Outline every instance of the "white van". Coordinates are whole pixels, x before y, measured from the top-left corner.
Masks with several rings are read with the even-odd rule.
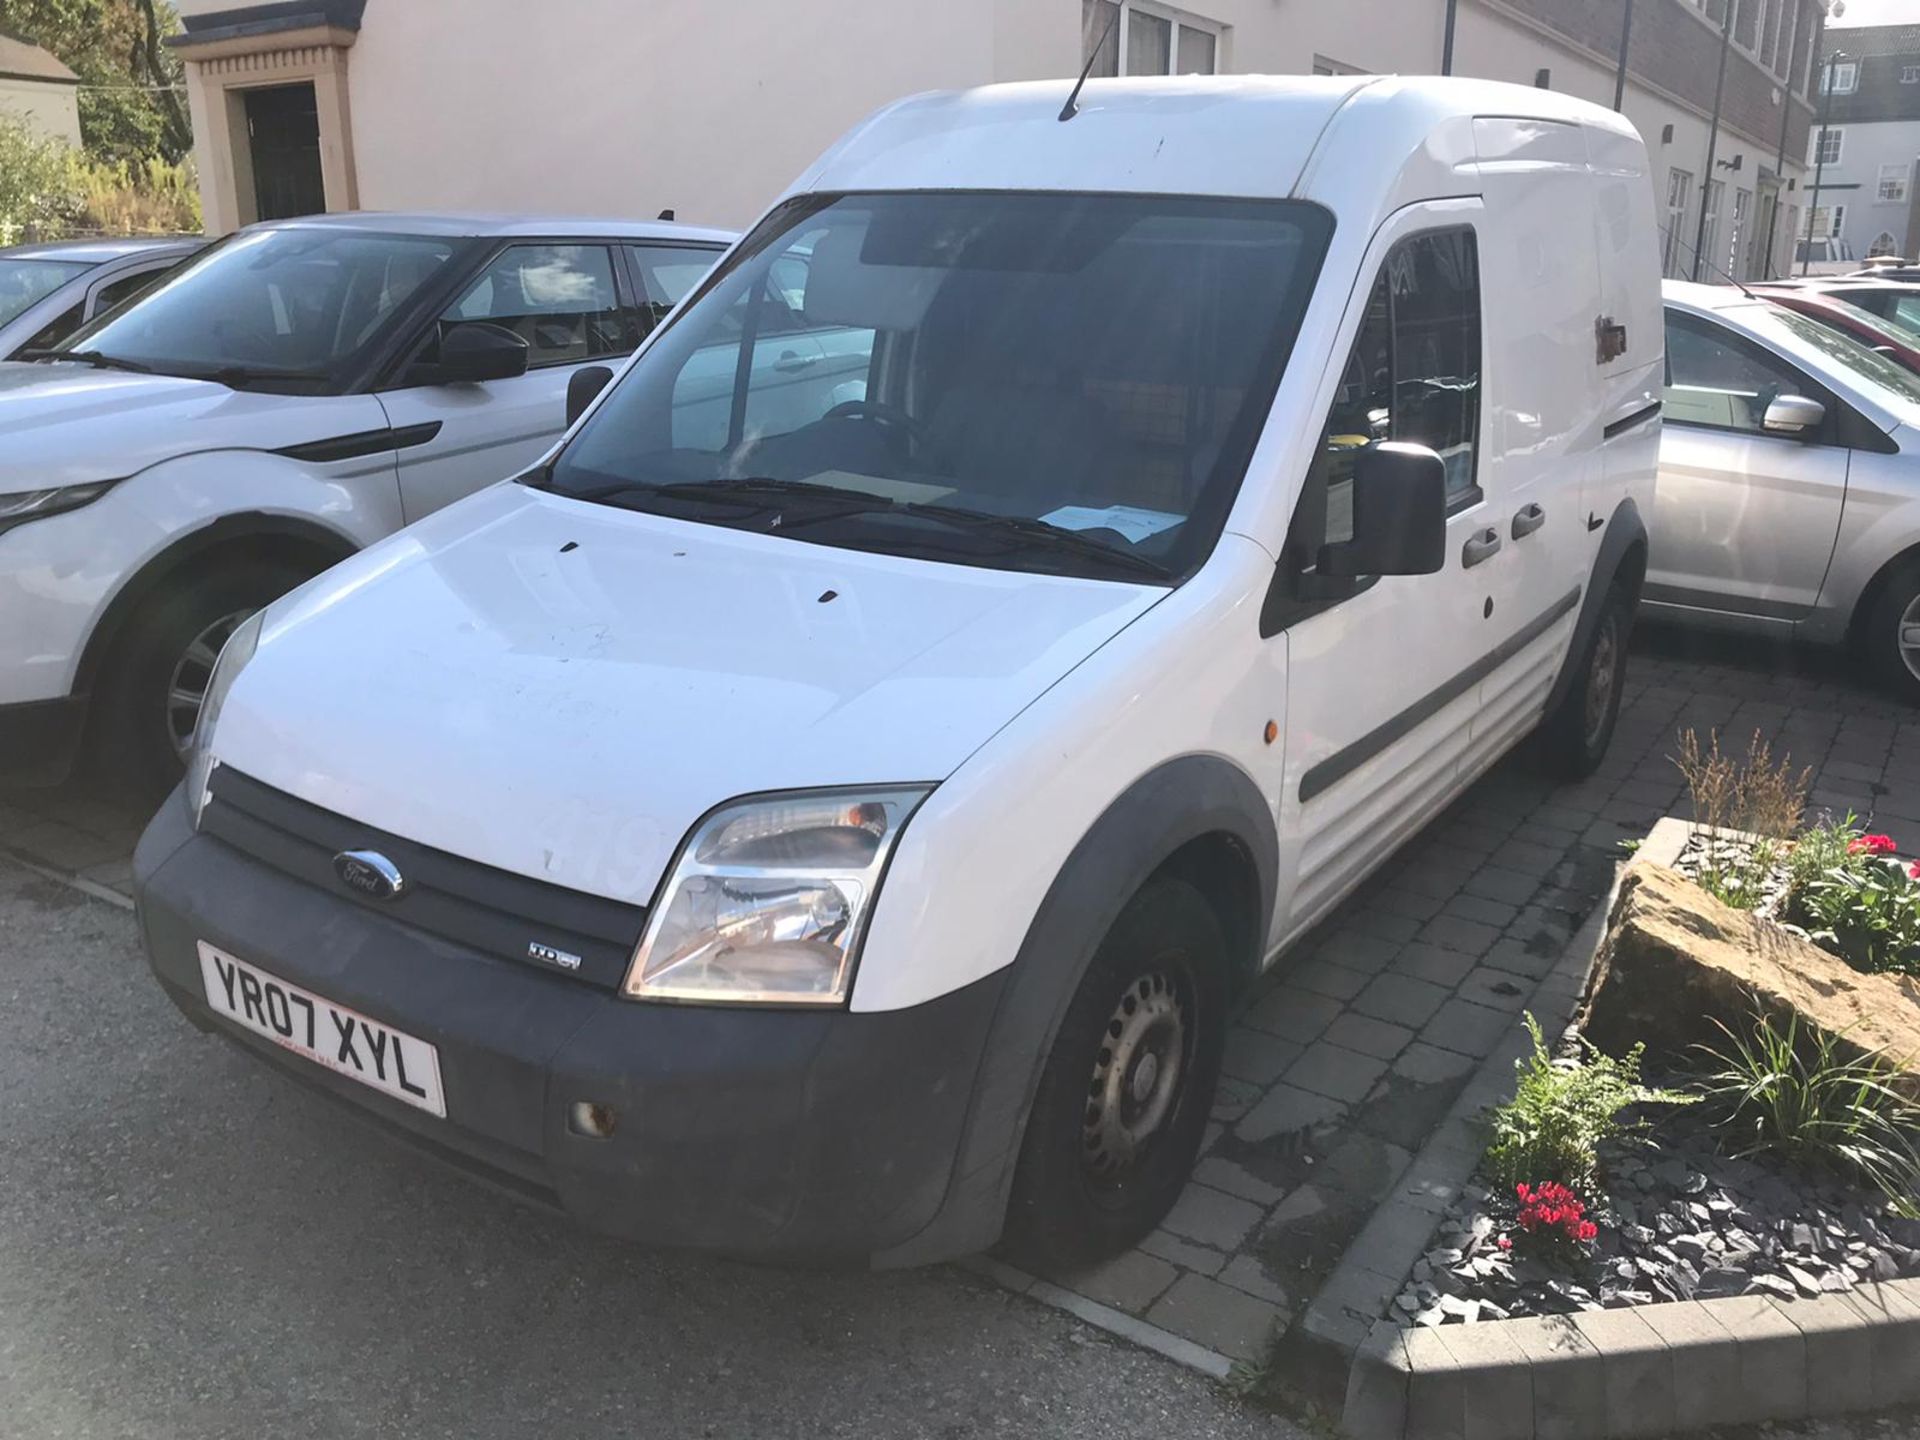
[[[1202,1137],[1233,997],[1476,776],[1534,731],[1561,768],[1592,769],[1614,728],[1657,456],[1662,334],[1653,202],[1642,144],[1620,116],[1548,91],[1458,80],[1240,78],[1141,80],[1016,85],[905,100],[860,125],[807,173],[662,326],[541,466],[377,543],[246,623],[221,656],[186,783],[155,817],[135,860],[151,967],[186,1015],[433,1152],[610,1233],[743,1254],[914,1264],[993,1245],[1063,1261],[1113,1251],[1149,1230],[1179,1191]],[[868,361],[798,414],[781,382],[853,351]],[[734,382],[718,425],[708,382],[730,367]]]

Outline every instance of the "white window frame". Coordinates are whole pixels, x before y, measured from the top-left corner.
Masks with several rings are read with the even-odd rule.
[[[1687,219],[1692,210],[1694,187],[1692,174],[1671,166],[1667,173],[1667,192],[1666,199],[1667,235],[1663,250],[1663,268],[1666,273],[1678,277],[1690,269],[1685,260],[1686,254],[1690,254],[1691,238],[1687,230]],[[1676,205],[1675,180],[1681,183]]]
[[[1835,62],[1821,61],[1821,75],[1820,94],[1826,94],[1831,83],[1831,93],[1841,95],[1853,94],[1857,90],[1859,66],[1857,60]]]
[[[1910,164],[1896,161],[1880,165],[1877,173],[1875,197],[1877,203],[1905,203],[1908,199]]]
[[[1843,230],[1847,207],[1845,201],[1829,205],[1815,205],[1809,212],[1809,230],[1806,238],[1816,241],[1840,239]],[[1822,214],[1827,215],[1827,222],[1824,227],[1819,223]]]
[[[1902,65],[1900,80],[1900,84],[1920,84],[1920,65]]]
[[[1811,131],[1812,139],[1808,164],[1817,167],[1823,163],[1828,166],[1840,165],[1843,153],[1845,129],[1840,126],[1828,126],[1823,128],[1816,124]],[[1830,140],[1832,153],[1823,162],[1821,158],[1824,140]]]
[[[1127,69],[1129,32],[1131,15],[1135,10],[1171,23],[1169,43],[1169,69],[1161,74],[1169,76],[1178,74],[1180,33],[1183,28],[1201,31],[1211,36],[1214,45],[1212,75],[1224,73],[1221,68],[1225,26],[1161,4],[1145,3],[1141,0],[1119,0],[1120,14],[1115,36],[1116,52],[1116,75],[1126,78],[1131,72]]]

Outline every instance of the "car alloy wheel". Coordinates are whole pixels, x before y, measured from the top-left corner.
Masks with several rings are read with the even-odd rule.
[[[192,744],[199,715],[218,655],[232,633],[254,613],[250,608],[221,615],[194,636],[173,666],[166,695],[168,733],[177,755],[184,759]]]
[[[1896,643],[1898,656],[1903,664],[1916,681],[1920,681],[1920,594],[1916,594],[1906,607],[1897,621]]]

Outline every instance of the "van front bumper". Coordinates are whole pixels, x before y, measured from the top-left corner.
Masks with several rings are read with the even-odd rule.
[[[917,1237],[940,1219],[935,1234],[983,1234],[981,1217],[956,1226],[950,1184],[1005,971],[911,1010],[869,1013],[665,1005],[628,1001],[582,982],[475,952],[262,864],[215,837],[193,832],[182,793],[176,790],[150,825],[135,854],[136,899],[149,963],[170,999],[192,1020],[432,1154],[604,1233],[653,1245],[699,1248],[748,1258],[881,1264],[944,1258]],[[199,940],[437,1046],[448,1118],[440,1120],[280,1048],[229,1021],[207,1004],[196,947]],[[610,1108],[615,1124],[607,1139],[574,1133],[568,1115],[581,1100]]]

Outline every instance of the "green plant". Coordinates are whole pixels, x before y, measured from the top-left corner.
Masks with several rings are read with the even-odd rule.
[[[1893,858],[1894,843],[1888,836],[1864,834],[1852,816],[1813,828],[1800,838],[1788,860],[1788,890],[1782,912],[1785,919],[1804,928],[1815,942],[1862,970],[1920,974],[1920,863],[1912,866]]]
[[[1750,1035],[1739,1035],[1717,1020],[1730,1048],[1700,1047],[1716,1068],[1704,1081],[1704,1096],[1724,1113],[1723,1135],[1729,1151],[1744,1158],[1769,1152],[1801,1164],[1824,1164],[1883,1192],[1903,1215],[1919,1216],[1920,1168],[1920,1106],[1889,1083],[1891,1071],[1877,1051],[1849,1057],[1841,1051],[1842,1037],[1828,1032],[1802,1032],[1798,1016],[1791,1014],[1783,1025],[1756,1011]]]
[[[1751,910],[1762,903],[1790,839],[1800,824],[1812,771],[1793,772],[1790,755],[1776,762],[1764,737],[1756,729],[1744,757],[1736,759],[1721,752],[1717,732],[1711,732],[1704,750],[1694,729],[1681,734],[1679,753],[1673,758],[1687,783],[1693,816],[1695,851],[1694,879],[1724,904]],[[1735,840],[1718,832],[1735,831],[1752,838]]]
[[[1557,1061],[1548,1049],[1538,1022],[1530,1013],[1524,1019],[1533,1042],[1533,1055],[1516,1062],[1517,1083],[1513,1097],[1490,1114],[1492,1138],[1484,1159],[1489,1179],[1503,1188],[1549,1181],[1591,1193],[1598,1174],[1598,1145],[1628,1130],[1619,1113],[1637,1103],[1691,1104],[1691,1096],[1641,1084],[1640,1067],[1644,1046],[1637,1045],[1619,1060],[1603,1054],[1583,1039],[1579,1056]]]
[[[23,123],[0,113],[0,245],[12,244],[25,235],[36,236],[61,227],[74,199],[70,167],[73,153],[59,141],[41,139]]]

